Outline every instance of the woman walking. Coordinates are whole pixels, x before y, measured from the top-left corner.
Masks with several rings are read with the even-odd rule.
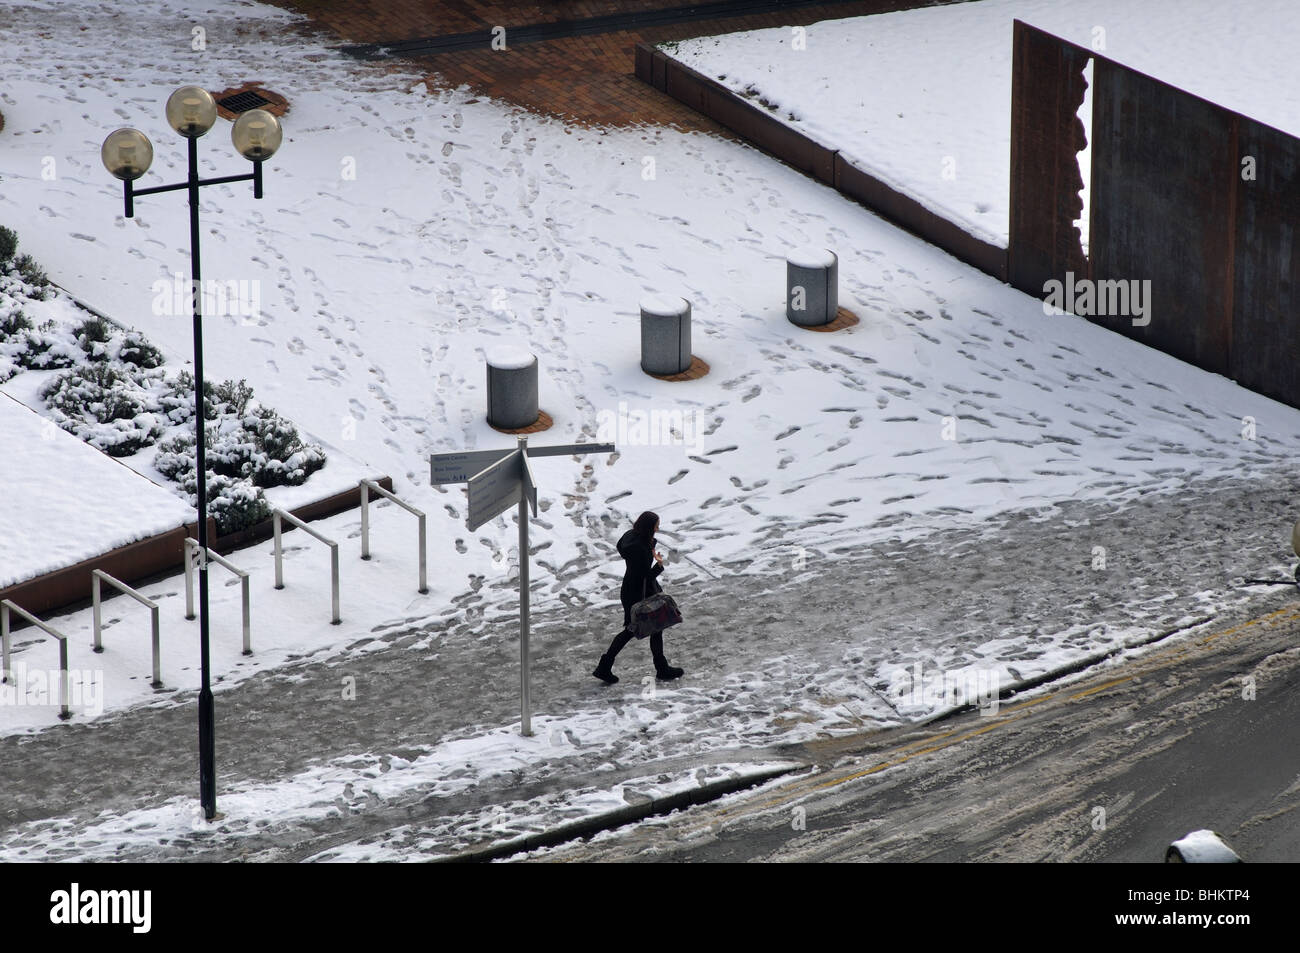
[[[663,592],[656,579],[664,571],[662,557],[655,549],[655,535],[659,527],[659,517],[654,513],[646,510],[635,522],[633,528],[623,535],[616,548],[627,564],[620,594],[624,612],[624,628],[613,640],[592,675],[611,685],[619,680],[612,672],[612,665],[616,656],[633,637],[629,630],[632,607],[646,597]],[[663,652],[663,635],[661,630],[650,636],[651,648],[657,679],[670,681],[684,675],[683,669],[669,665]]]

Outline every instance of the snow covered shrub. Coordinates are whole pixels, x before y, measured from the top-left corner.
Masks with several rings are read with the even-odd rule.
[[[113,326],[105,319],[97,315],[87,318],[72,331],[79,346],[92,361],[106,361],[110,358],[109,343],[113,334]]]
[[[259,407],[242,417],[224,413],[215,421],[205,425],[206,461],[210,472],[233,479],[243,479],[258,487],[302,484],[310,474],[323,467],[327,459],[322,449],[315,445],[305,445],[293,425],[268,408]],[[194,471],[194,434],[187,430],[160,444],[155,466],[164,475],[180,483]]]
[[[30,255],[23,254],[16,257],[12,260],[11,266],[18,274],[32,289],[32,297],[42,300],[49,300],[54,295],[54,289],[45,272]]]
[[[18,246],[18,236],[13,230],[6,227],[0,226],[0,269],[2,269],[12,261]]]
[[[192,421],[194,410],[194,377],[189,371],[183,370],[165,384],[160,397],[160,404],[162,411],[172,423],[177,424]],[[215,390],[211,380],[204,380],[204,415],[206,420],[216,420],[220,409],[215,398]]]
[[[243,529],[270,517],[270,507],[261,490],[246,479],[223,471],[220,425],[205,425],[208,453],[207,494],[210,512],[220,533],[225,534]],[[195,460],[195,441],[193,432],[182,432],[160,443],[155,462],[156,470],[179,485],[193,505],[197,505],[197,486]]]
[[[162,353],[148,341],[140,331],[126,330],[99,316],[92,316],[76,326],[73,332],[78,345],[91,361],[116,361],[146,369],[159,368],[165,362]]]
[[[20,307],[0,318],[0,342],[10,342],[20,338],[25,341],[25,332],[33,330],[33,326],[30,320]]]
[[[242,530],[271,517],[271,509],[261,490],[242,480],[234,480],[217,474],[208,481],[209,511],[222,535]]]
[[[299,485],[327,462],[321,447],[305,444],[294,426],[271,409],[253,405],[253,392],[245,381],[227,381],[205,388],[205,447],[210,504],[220,532],[229,533],[269,517],[270,509],[262,494],[262,488],[280,485]],[[166,478],[179,484],[193,502],[197,502],[195,434],[189,427],[160,442],[153,465]],[[171,420],[193,420],[193,377],[184,371],[165,385],[158,401],[163,413]]]
[[[252,388],[242,379],[238,382],[231,380],[224,381],[215,388],[214,395],[215,399],[224,405],[223,412],[232,414],[239,417],[243,417],[247,411],[247,406],[253,395]]]
[[[157,413],[158,401],[147,385],[151,382],[142,371],[110,364],[89,364],[65,371],[46,384],[41,392],[57,425],[111,456],[129,456],[157,441],[165,430]]]
[[[16,353],[17,362],[24,368],[40,370],[46,370],[72,367],[78,363],[79,355],[75,347],[64,335],[60,334],[53,320],[48,320],[35,329],[30,328],[21,333],[24,340],[22,349]]]
[[[255,484],[263,487],[279,485],[300,485],[314,472],[324,466],[326,459],[323,451],[318,445],[305,445],[293,425],[269,408],[259,407],[243,419],[243,425],[253,436],[255,454],[250,461],[253,465],[252,477]]]
[[[206,485],[208,509],[220,534],[227,534],[244,529],[270,517],[271,509],[261,490],[247,480],[228,476],[208,469]],[[184,434],[163,442],[155,464],[159,471],[179,484],[192,506],[197,507],[197,485],[194,461],[193,435],[189,434],[187,441]]]
[[[25,354],[27,345],[27,333],[34,329],[31,322],[21,308],[16,308],[0,317],[0,384],[16,375],[21,368],[21,355]],[[5,303],[0,298],[0,307]]]
[[[0,227],[0,277],[6,277],[23,285],[21,291],[24,296],[46,301],[54,295],[54,290],[46,274],[29,254],[15,255],[19,242],[16,233],[11,229]]]
[[[160,367],[164,362],[164,358],[161,352],[147,340],[141,332],[134,330],[128,330],[123,335],[117,351],[117,358],[122,362],[145,369],[152,369]]]

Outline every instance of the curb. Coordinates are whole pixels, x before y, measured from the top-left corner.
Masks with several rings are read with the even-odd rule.
[[[1126,651],[1146,646],[1163,640],[1178,633],[1201,626],[1214,621],[1216,616],[1200,616],[1188,622],[1145,638],[1124,644],[1063,665],[1028,679],[1020,681],[999,692],[999,701],[1005,700],[1048,683],[1090,668]],[[928,717],[920,721],[913,723],[913,727],[924,727],[957,715],[980,710],[979,704],[966,704]]]
[[[432,861],[436,863],[482,863],[593,835],[654,816],[705,803],[719,798],[807,768],[812,765],[801,762],[751,775],[712,782],[698,787],[573,822],[548,830],[481,848],[472,849]]]

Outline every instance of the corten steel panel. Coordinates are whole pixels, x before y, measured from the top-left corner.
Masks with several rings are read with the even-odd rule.
[[[1013,26],[1013,59],[1009,212],[1008,279],[1013,286],[1036,297],[1043,297],[1045,282],[1071,271],[1080,276],[1088,272],[1079,230],[1074,224],[1082,212],[1081,183],[1077,154],[1086,144],[1085,128],[1077,115],[1087,87],[1082,73],[1092,53],[1017,20]]]
[[[1242,385],[1294,406],[1300,406],[1300,140],[1247,118],[1239,119],[1237,171],[1237,211],[1234,256],[1234,320],[1231,355],[1231,376]],[[1241,179],[1241,156],[1255,158],[1255,181]]]
[[[1149,324],[1137,328],[1127,316],[1097,317],[1096,322],[1208,370],[1228,374],[1231,341],[1232,265],[1236,116],[1228,110],[1099,57],[1094,65],[1094,100],[1090,252],[1092,277],[1097,280],[1150,281]]]

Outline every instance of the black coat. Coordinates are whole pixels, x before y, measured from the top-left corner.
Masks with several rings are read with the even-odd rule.
[[[625,623],[632,605],[651,595],[663,592],[655,578],[663,571],[663,566],[654,561],[653,542],[630,530],[618,541],[617,549],[627,564],[620,594],[625,613]]]

